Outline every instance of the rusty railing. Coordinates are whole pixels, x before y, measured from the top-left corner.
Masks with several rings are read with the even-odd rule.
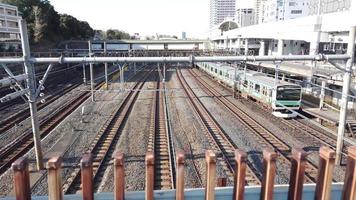
[[[321,147],[319,153],[320,160],[318,170],[318,178],[315,191],[314,199],[321,200],[326,200],[331,198],[332,174],[335,162],[335,152],[327,147]],[[288,199],[293,200],[302,200],[304,176],[306,165],[306,160],[307,154],[301,148],[293,149],[291,158],[292,162],[288,194]],[[260,197],[261,200],[269,200],[273,199],[276,170],[277,153],[268,149],[263,151],[263,173]],[[20,158],[11,165],[14,172],[14,189],[17,200],[31,200],[31,195],[28,162],[27,158]],[[63,195],[61,181],[61,169],[62,161],[61,157],[53,157],[47,162],[48,178],[48,196],[50,200],[63,200]],[[247,160],[247,154],[240,150],[236,150],[234,159],[235,161],[235,171],[232,200],[240,200],[244,199],[245,187],[245,180]],[[207,170],[205,188],[205,200],[215,200],[215,186],[226,186],[226,178],[216,178],[216,154],[212,151],[206,151],[206,166]],[[347,163],[342,194],[342,199],[356,199],[356,147],[349,147],[348,152]],[[85,154],[82,159],[80,166],[82,171],[81,175],[83,200],[94,200],[93,181],[93,162],[91,154]],[[124,155],[119,152],[115,152],[113,156],[114,170],[114,200],[124,200],[125,196],[124,165]],[[145,194],[145,200],[154,200],[154,153],[148,152],[145,159],[146,167]],[[184,200],[184,171],[185,157],[183,151],[178,151],[177,156],[176,184],[175,197],[178,200]]]

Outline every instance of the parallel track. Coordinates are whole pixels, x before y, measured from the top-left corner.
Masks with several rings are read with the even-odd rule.
[[[10,168],[12,163],[17,159],[22,156],[30,150],[33,146],[33,135],[32,128],[29,128],[19,137],[9,144],[4,147],[0,149],[0,175],[7,171],[6,170]],[[61,122],[75,110],[90,97],[90,92],[85,91],[80,93],[80,95],[67,102],[64,106],[56,110],[43,120],[39,122],[40,134],[40,138],[42,139],[45,137]],[[100,89],[105,82],[103,81],[95,86],[95,89]]]
[[[201,121],[204,126],[204,132],[207,136],[215,151],[218,152],[218,158],[223,166],[230,181],[232,181],[233,174],[235,170],[235,163],[233,159],[234,157],[234,151],[237,147],[228,136],[224,132],[196,95],[190,87],[179,69],[177,69],[178,78],[194,109],[194,110],[199,116]],[[249,185],[260,185],[261,183],[259,177],[253,172],[257,171],[251,168],[251,164],[248,162],[246,174],[246,183]]]
[[[167,118],[165,112],[163,86],[163,84],[158,77],[154,101],[153,106],[154,107],[152,125],[154,127],[149,136],[148,151],[154,152],[155,158],[155,182],[154,189],[160,190],[175,189],[175,179],[174,175],[175,173],[174,150],[171,139],[169,131],[167,128]]]
[[[243,124],[253,133],[257,136],[256,140],[265,147],[271,147],[280,154],[280,161],[286,164],[290,165],[291,163],[290,159],[291,147],[277,137],[271,132],[241,109],[234,104],[223,95],[216,90],[208,83],[197,75],[196,73],[191,70],[188,70],[195,79],[203,90],[209,95],[214,97],[216,100],[218,102],[229,111]],[[318,171],[316,166],[312,163],[308,161],[306,164],[306,180],[309,182],[316,182],[317,176]]]
[[[2,174],[12,165],[10,164],[23,155],[29,150],[33,147],[33,133],[31,128],[26,130],[23,134],[11,143],[0,150],[0,174]],[[41,139],[45,137],[61,122],[84,102],[90,97],[90,93],[86,92],[82,92],[79,96],[73,99],[60,109],[54,112],[48,117],[40,122],[40,137]],[[103,83],[96,85],[96,88],[100,88]]]
[[[30,112],[28,107],[3,120],[0,124],[0,134],[4,134],[3,133],[30,116]],[[81,84],[74,84],[62,90],[55,92],[54,94],[47,98],[46,99],[45,103],[37,103],[37,107],[38,111],[42,110],[45,107],[49,105],[63,95],[69,92],[80,85]]]
[[[115,149],[115,147],[128,118],[141,90],[150,74],[151,73],[147,73],[141,80],[137,82],[133,88],[125,98],[119,108],[112,112],[110,116],[110,120],[106,121],[102,127],[98,134],[93,141],[87,153],[91,153],[93,156],[93,162],[94,186],[94,190],[97,190],[102,180],[104,171],[109,165],[109,163],[112,159],[112,155]],[[81,190],[81,171],[79,168],[75,168],[71,174],[69,178],[67,178],[63,186],[63,192],[66,194],[72,194],[77,192]]]

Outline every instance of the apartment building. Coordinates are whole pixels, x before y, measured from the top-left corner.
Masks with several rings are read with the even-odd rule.
[[[261,17],[260,22],[265,23],[283,20],[293,19],[301,17],[308,16],[309,14],[309,0],[266,0],[265,2],[264,0],[262,7],[263,11],[263,15]]]
[[[16,6],[0,3],[0,41],[10,41],[19,40],[20,38],[20,33],[19,29],[18,20],[22,18],[18,15],[18,9]]]

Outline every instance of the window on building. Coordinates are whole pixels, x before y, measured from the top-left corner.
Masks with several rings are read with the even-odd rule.
[[[291,10],[291,14],[302,14],[302,10]]]
[[[296,6],[296,2],[289,2],[289,6]]]

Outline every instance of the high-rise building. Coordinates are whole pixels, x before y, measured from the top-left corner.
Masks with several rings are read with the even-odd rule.
[[[265,23],[267,22],[271,22],[283,20],[292,19],[307,16],[309,13],[309,0],[266,0],[263,4],[263,15],[261,15],[260,23],[261,22]]]
[[[344,11],[349,10],[351,5],[351,1],[355,1],[353,0],[309,0],[309,15],[314,15],[318,14],[320,7],[320,14],[325,14],[335,12]]]
[[[231,18],[235,16],[235,11],[236,13],[235,6],[235,0],[210,0],[210,24],[210,28],[224,21],[225,18],[231,17]]]
[[[18,20],[22,18],[18,16],[18,10],[16,6],[0,3],[0,41],[15,40],[19,40],[20,38],[20,33],[19,29]]]
[[[254,9],[250,8],[238,8],[236,11],[235,20],[238,26],[238,27],[242,27],[249,26],[255,24],[255,16]]]

